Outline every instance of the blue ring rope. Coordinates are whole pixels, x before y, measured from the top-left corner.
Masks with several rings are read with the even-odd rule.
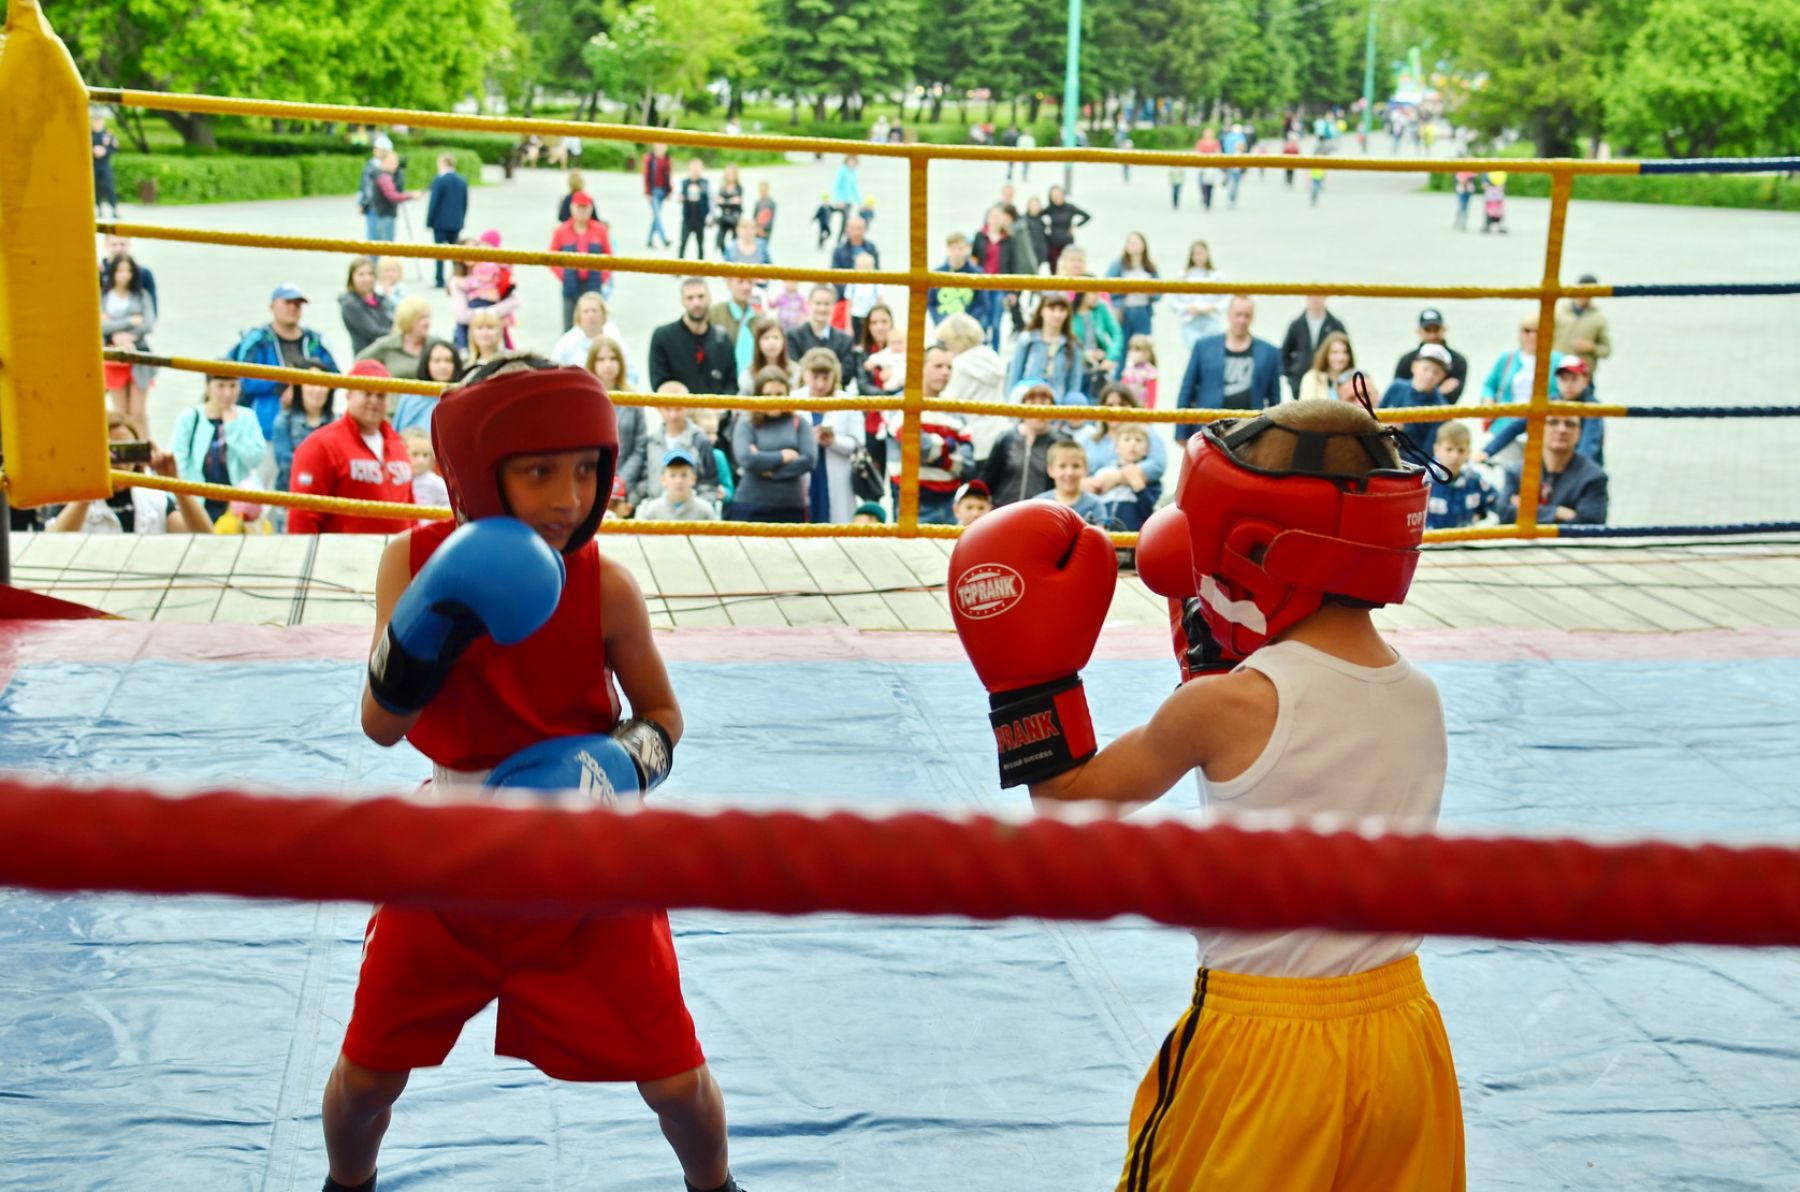
[[[1764,523],[1740,523],[1716,525],[1660,525],[1642,526],[1564,525],[1558,527],[1557,538],[1682,537],[1691,536],[1725,536],[1767,534],[1783,534],[1800,532],[1800,522],[1768,522]]]
[[[1699,159],[1658,159],[1644,160],[1639,163],[1640,175],[1663,174],[1745,173],[1774,173],[1800,170],[1800,156]]]
[[[1619,285],[1612,287],[1612,297],[1718,296],[1777,295],[1800,293],[1800,282],[1781,283],[1728,283],[1641,285]]]
[[[1661,406],[1626,406],[1627,416],[1663,418],[1723,418],[1746,417],[1775,418],[1800,416],[1800,407],[1758,406],[1732,407],[1718,406],[1671,407]]]

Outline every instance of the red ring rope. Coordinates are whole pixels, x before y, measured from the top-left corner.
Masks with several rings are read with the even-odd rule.
[[[1800,945],[1800,848],[1387,835],[1110,821],[948,819],[918,812],[877,818],[847,813],[641,811],[635,814],[474,804],[432,806],[396,799],[279,798],[224,792],[176,798],[133,789],[94,789],[0,781],[0,884],[46,889],[208,893],[311,900],[426,901],[519,908],[700,907],[745,911],[1102,919],[1134,912],[1165,923],[1260,929],[1314,925],[1349,930],[1587,941],[1623,940],[1753,945]]]

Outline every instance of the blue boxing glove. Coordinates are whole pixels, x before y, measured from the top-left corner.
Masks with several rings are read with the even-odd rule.
[[[613,735],[589,735],[551,739],[525,748],[495,767],[484,785],[491,789],[522,789],[576,792],[586,800],[611,808],[634,805],[667,774],[670,756],[667,734],[651,720],[630,720],[619,726]]]
[[[511,517],[492,517],[470,522],[449,535],[419,571],[396,603],[384,636],[369,660],[369,688],[375,700],[388,711],[403,716],[422,709],[439,691],[458,658],[478,636],[489,633],[499,645],[515,645],[549,621],[558,605],[566,576],[562,558],[534,529]]]

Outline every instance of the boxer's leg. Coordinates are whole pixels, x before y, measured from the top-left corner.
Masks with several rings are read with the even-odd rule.
[[[357,1188],[373,1180],[380,1143],[391,1120],[391,1108],[407,1084],[410,1071],[384,1071],[368,1068],[340,1055],[326,1084],[322,1115],[332,1181],[345,1188]]]
[[[647,1105],[657,1114],[662,1131],[674,1150],[690,1187],[709,1190],[730,1187],[726,1123],[722,1094],[707,1065],[703,1064],[686,1072],[659,1080],[638,1082],[638,1088]]]

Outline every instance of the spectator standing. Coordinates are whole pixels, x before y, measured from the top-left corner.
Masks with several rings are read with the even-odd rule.
[[[1035,194],[1026,200],[1024,213],[1015,224],[1015,229],[1030,241],[1033,258],[1041,264],[1050,261],[1049,226],[1043,202]]]
[[[1161,298],[1161,294],[1136,292],[1113,294],[1112,300],[1118,308],[1121,332],[1128,339],[1141,335],[1152,335],[1154,306]],[[1106,277],[1132,280],[1151,280],[1160,276],[1148,254],[1146,239],[1139,233],[1133,232],[1127,236],[1121,256],[1108,268]]]
[[[1091,400],[1112,377],[1122,360],[1126,341],[1107,295],[1099,291],[1081,290],[1071,292],[1070,299],[1073,312],[1072,333],[1082,350],[1083,392]],[[1071,245],[1059,258],[1057,271],[1059,275],[1071,277],[1089,277],[1086,253],[1079,245]]]
[[[571,217],[557,228],[549,246],[551,252],[612,255],[608,225],[596,218],[594,201],[586,191],[579,191],[571,195]],[[561,327],[567,328],[573,324],[575,304],[582,294],[592,292],[607,296],[611,290],[611,274],[609,270],[572,266],[550,266],[561,285],[563,302]]]
[[[1044,295],[1015,349],[1007,370],[1007,384],[1011,388],[1028,379],[1048,384],[1060,404],[1086,404],[1081,350],[1073,337],[1071,304],[1067,296],[1059,292],[1051,292]]]
[[[369,194],[371,234],[370,239],[382,242],[394,242],[396,218],[401,204],[418,198],[416,193],[403,191],[400,184],[400,165],[397,153],[391,147],[377,152],[377,167],[371,178],[372,186]]]
[[[753,209],[753,219],[758,237],[767,242],[771,236],[777,211],[776,201],[772,197],[770,183],[765,180],[758,183],[756,200]]]
[[[446,507],[450,504],[446,480],[439,474],[429,429],[413,428],[400,433],[408,448],[413,474],[412,490],[415,504],[424,507]]]
[[[849,217],[860,214],[868,205],[861,190],[859,172],[860,158],[854,154],[846,156],[835,175],[830,195],[830,204],[839,216],[838,241],[846,237]]]
[[[747,216],[737,220],[735,239],[722,242],[722,256],[727,263],[769,265],[771,260],[768,240],[760,235],[753,219]]]
[[[421,355],[430,339],[431,313],[428,299],[416,296],[403,300],[395,310],[392,331],[369,344],[357,354],[357,360],[373,360],[382,364],[390,376],[411,377],[417,373]]]
[[[1030,128],[1026,127],[1018,132],[1015,144],[1017,148],[1025,150],[1033,150],[1038,146],[1035,137]],[[1022,181],[1028,181],[1032,161],[1028,158],[1019,160],[1020,177]],[[1007,177],[1011,177],[1012,166],[1009,162]]]
[[[1197,172],[1197,180],[1200,192],[1203,210],[1210,211],[1215,187],[1217,183],[1218,171],[1203,165]],[[1193,147],[1196,154],[1216,155],[1222,152],[1222,147],[1212,127],[1206,127]]]
[[[1454,191],[1456,203],[1455,215],[1453,221],[1453,230],[1467,230],[1469,208],[1474,194],[1477,188],[1477,175],[1471,171],[1459,171],[1454,176]]]
[[[1184,346],[1191,352],[1194,345],[1202,339],[1223,333],[1225,328],[1220,296],[1212,294],[1186,294],[1181,296],[1179,315]],[[1191,243],[1183,280],[1198,282],[1220,282],[1224,277],[1214,266],[1209,245],[1205,240],[1196,240]]]
[[[1503,353],[1496,359],[1483,383],[1481,401],[1487,404],[1521,403],[1530,401],[1535,370],[1535,355],[1538,348],[1539,331],[1537,312],[1533,310],[1521,319],[1518,330],[1518,347]],[[1562,353],[1552,350],[1550,371],[1554,374],[1560,364]]]
[[[441,339],[430,339],[420,354],[415,379],[447,385],[458,379],[463,371],[462,357],[452,343]],[[393,395],[390,401],[390,424],[400,433],[419,428],[429,430],[440,398],[438,394],[401,393]]]
[[[1047,261],[1051,271],[1055,273],[1061,255],[1074,241],[1074,230],[1087,224],[1093,218],[1086,211],[1069,201],[1063,186],[1052,186],[1049,191],[1044,216],[1047,231],[1048,253]]]
[[[830,349],[840,360],[840,375],[853,375],[855,367],[855,343],[851,336],[831,325],[831,318],[838,296],[836,288],[824,283],[818,283],[809,291],[807,322],[788,332],[788,353],[791,360],[800,361],[812,349],[822,347]]]
[[[49,519],[45,529],[50,532],[72,532],[113,534],[211,533],[213,527],[200,499],[187,494],[175,495],[160,490],[115,482],[112,495],[105,500],[71,501]],[[141,441],[146,437],[139,424],[117,411],[108,411],[108,439],[114,443]],[[149,464],[122,465],[121,470],[147,472],[173,479],[179,475],[174,455],[152,447]]]
[[[1608,476],[1600,465],[1575,451],[1584,420],[1578,417],[1554,415],[1545,420],[1537,521],[1561,524],[1605,524],[1608,514]],[[1516,518],[1520,504],[1522,465],[1507,470],[1502,508]]]
[[[1255,303],[1246,295],[1233,296],[1228,305],[1226,333],[1199,341],[1191,353],[1177,398],[1177,408],[1262,409],[1280,402],[1280,353],[1273,344],[1251,336]],[[1198,424],[1176,424],[1176,440],[1183,443],[1199,429]]]
[[[479,262],[464,269],[459,261],[458,275],[450,284],[453,311],[457,326],[454,342],[460,350],[469,348],[468,329],[474,314],[481,309],[490,309],[500,318],[503,329],[516,325],[521,298],[508,267],[490,262]],[[501,246],[501,235],[497,230],[489,229],[481,234],[477,242],[496,249]]]
[[[1421,347],[1428,343],[1444,347],[1450,358],[1449,374],[1439,386],[1439,392],[1450,402],[1459,401],[1466,389],[1468,370],[1468,359],[1447,344],[1444,320],[1441,312],[1435,308],[1426,308],[1419,315],[1417,332]],[[1395,379],[1405,379],[1411,377],[1411,364],[1420,348],[1416,347],[1399,358],[1395,370]]]
[[[1015,426],[996,437],[981,471],[980,480],[987,487],[996,508],[1041,495],[1053,488],[1048,469],[1048,454],[1052,444],[1069,442],[1068,438],[1055,430],[1049,411],[1036,408],[1054,406],[1056,400],[1052,388],[1041,381],[1027,380],[1015,387],[1013,400],[1023,406],[1033,406],[1033,411],[1020,418]]]
[[[727,297],[709,307],[709,321],[724,329],[733,346],[734,367],[729,376],[734,379],[750,366],[754,351],[754,339],[751,326],[753,320],[760,312],[752,279],[742,277],[728,277],[726,281]],[[735,391],[722,389],[717,392]]]
[[[623,339],[619,329],[610,319],[607,304],[600,294],[591,291],[581,295],[575,303],[572,325],[557,341],[548,356],[549,362],[562,366],[583,367],[594,338],[604,335],[618,341]]]
[[[654,330],[650,343],[649,386],[658,392],[667,381],[679,381],[692,394],[723,394],[736,390],[736,347],[726,330],[710,321],[710,292],[704,279],[689,277],[680,282],[681,317]]]
[[[982,272],[989,275],[1014,275],[1022,273],[1018,245],[1011,233],[1010,219],[1004,206],[996,204],[988,209],[983,229],[976,233],[972,244],[973,260]],[[1019,294],[1013,291],[989,291],[994,297],[992,322],[985,324],[991,345],[996,349],[1000,346],[1002,317],[1010,314],[1017,324]]]
[[[1223,137],[1221,144],[1222,152],[1229,155],[1239,155],[1247,153],[1249,148],[1249,140],[1241,124],[1234,123]],[[1242,167],[1232,167],[1225,170],[1225,178],[1229,209],[1236,209],[1238,201],[1242,178],[1245,172]]]
[[[1484,215],[1483,234],[1494,232],[1505,235],[1507,230],[1504,225],[1506,194],[1505,190],[1506,172],[1492,172],[1483,176]]]
[[[1427,506],[1426,529],[1457,528],[1470,525],[1492,513],[1498,501],[1498,494],[1477,469],[1469,468],[1472,437],[1467,425],[1461,422],[1449,422],[1441,426],[1434,444],[1434,457],[1447,475],[1447,480],[1431,473],[1431,487]]]
[[[272,292],[270,302],[271,322],[245,333],[227,355],[230,361],[276,367],[305,368],[309,360],[319,360],[330,372],[339,370],[320,333],[301,325],[302,308],[308,301],[302,290],[292,282],[279,284]],[[288,383],[261,379],[245,379],[241,385],[239,403],[252,406],[265,438],[272,437],[275,418]]]
[[[356,355],[392,330],[395,311],[392,302],[376,291],[376,271],[374,258],[361,256],[353,259],[349,267],[345,290],[338,296],[343,325],[351,341],[352,354]]]
[[[1348,337],[1347,330],[1341,321],[1327,309],[1327,296],[1314,294],[1306,296],[1304,311],[1289,324],[1281,346],[1281,366],[1292,396],[1298,396],[1302,379],[1312,364],[1318,348],[1326,335],[1337,333]]]
[[[1354,353],[1347,336],[1341,332],[1331,332],[1324,337],[1314,354],[1310,369],[1302,376],[1297,394],[1298,400],[1321,399],[1336,399],[1340,383],[1355,370]],[[1408,355],[1416,357],[1416,352]]]
[[[104,346],[143,352],[149,351],[149,334],[154,330],[157,318],[155,304],[144,287],[135,261],[129,256],[119,256],[108,262],[109,271],[101,298],[101,329]],[[147,415],[148,392],[155,382],[157,367],[149,365],[108,362],[103,363],[103,384],[112,407],[142,426]]]
[[[867,238],[867,222],[859,215],[853,215],[845,221],[844,234],[834,249],[831,259],[831,268],[846,270],[856,268],[855,259],[858,255],[867,254],[874,259],[875,268],[879,268],[880,257],[878,248],[873,241]],[[845,297],[845,286],[839,285],[838,296]]]
[[[725,256],[728,242],[736,232],[739,221],[743,215],[745,193],[736,164],[726,164],[716,195],[717,209],[715,220],[717,227],[717,247],[721,256]]]
[[[445,153],[438,157],[438,171],[428,191],[426,223],[432,232],[435,245],[453,245],[458,243],[467,219],[468,197],[468,182],[457,172],[455,155]],[[440,259],[435,264],[435,288],[446,289],[444,260]]]
[[[1187,172],[1184,167],[1178,166],[1170,168],[1169,178],[1171,193],[1171,206],[1173,210],[1179,210],[1181,194],[1185,181]]]
[[[787,336],[778,319],[765,313],[752,319],[750,325],[752,356],[748,366],[739,373],[739,393],[750,396],[755,390],[757,377],[766,369],[773,368],[788,377],[790,390],[798,385],[799,377],[798,365],[790,359]]]
[[[739,471],[737,486],[727,514],[732,521],[799,523],[807,521],[807,496],[810,475],[818,465],[819,445],[812,426],[796,412],[758,409],[735,419],[732,426],[733,454]],[[786,396],[787,380],[773,370],[765,370],[756,380],[758,396]]]
[[[1567,298],[1558,303],[1555,321],[1554,347],[1557,351],[1580,357],[1586,364],[1590,376],[1597,374],[1598,361],[1611,355],[1612,348],[1607,320],[1593,300],[1585,298]],[[1597,278],[1592,274],[1583,274],[1578,280],[1578,285],[1597,285]]]
[[[113,160],[121,147],[115,135],[108,126],[108,117],[102,112],[95,112],[91,122],[91,138],[96,218],[101,218],[103,207],[110,206],[113,220],[119,219],[118,201]]]
[[[703,175],[703,162],[697,157],[689,160],[686,173],[679,183],[682,219],[678,253],[678,258],[685,258],[686,249],[691,237],[696,249],[696,259],[704,260],[706,230],[712,208],[711,185]]]
[[[864,441],[864,414],[859,411],[846,411],[814,412],[811,416],[819,463],[811,473],[808,521],[821,524],[847,524],[858,502],[854,494],[850,462]],[[808,396],[818,399],[846,395],[838,358],[827,348],[814,348],[802,357],[800,365]]]
[[[659,144],[651,147],[651,151],[645,156],[643,166],[644,190],[648,200],[651,216],[651,221],[645,247],[658,248],[657,239],[661,238],[661,247],[667,248],[671,242],[662,222],[663,205],[673,190],[672,164],[667,146]]]
[[[105,241],[105,253],[99,268],[99,289],[103,295],[111,286],[112,271],[111,263],[122,257],[131,257],[142,289],[148,297],[154,314],[160,314],[157,288],[153,271],[135,258],[131,251],[131,240],[127,237],[109,234]]]
[[[927,295],[927,315],[934,325],[957,313],[967,313],[985,326],[989,318],[993,300],[992,292],[968,287],[943,286],[930,288]],[[971,248],[968,238],[960,232],[953,232],[946,239],[946,257],[935,271],[957,274],[978,275],[982,272],[971,260]]]
[[[352,388],[346,394],[346,415],[306,437],[294,453],[290,483],[291,492],[406,504],[413,504],[411,455],[404,439],[386,422],[387,394]],[[288,533],[392,533],[405,525],[393,519],[295,509],[289,512]],[[386,377],[388,371],[376,361],[360,361],[352,369],[351,376]]]
[[[625,481],[627,498],[638,477],[635,470],[642,466],[641,444],[646,434],[646,421],[643,407],[636,406],[615,406],[619,439],[619,468],[614,481]],[[588,371],[597,378],[609,395],[625,388],[630,374],[623,348],[618,341],[602,335],[592,343],[585,363]],[[680,392],[688,391],[677,382],[665,382],[659,391],[673,389]]]
[[[255,477],[265,458],[265,441],[253,413],[238,406],[240,380],[233,376],[207,375],[202,403],[185,408],[175,421],[171,443],[180,479],[236,487]],[[226,511],[229,501],[206,498],[204,504],[209,519],[216,520]]]
[[[333,373],[318,361],[308,361],[305,366],[321,374],[317,383],[297,383],[290,387],[288,400],[284,402],[275,422],[275,431],[272,442],[276,468],[275,491],[290,492],[292,462],[297,449],[313,433],[336,420],[337,389],[326,379]]]
[[[1449,366],[1448,352],[1439,345],[1423,345],[1415,355],[1410,380],[1393,380],[1378,403],[1385,408],[1408,408],[1448,404],[1439,392],[1439,387],[1448,374]],[[1411,422],[1400,424],[1399,429],[1414,445],[1420,454],[1431,454],[1440,422]]]
[[[952,355],[949,378],[942,393],[945,398],[998,403],[1005,400],[1005,369],[999,356],[989,344],[987,333],[969,314],[950,315],[937,329],[938,340]],[[966,420],[975,459],[979,464],[988,458],[995,440],[1010,427],[1010,420],[1000,415],[971,415]]]

